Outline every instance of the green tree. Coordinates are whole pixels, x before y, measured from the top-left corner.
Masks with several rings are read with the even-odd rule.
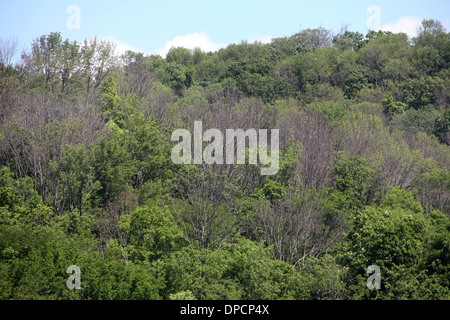
[[[332,42],[331,31],[320,27],[321,28],[309,29],[309,28],[302,31],[293,35],[292,37],[297,48],[303,48],[301,49],[307,48],[313,51],[317,50],[320,48],[326,48],[331,46]]]
[[[95,145],[92,151],[94,159],[93,163],[95,180],[99,181],[99,189],[97,193],[101,204],[105,204],[109,201],[112,201],[120,192],[125,190],[131,183],[131,177],[136,176],[136,170],[130,154],[127,149],[125,144],[126,138],[126,133],[115,131],[111,131],[108,135],[101,138]]]
[[[167,53],[166,60],[169,63],[174,63],[186,66],[192,66],[194,63],[194,57],[191,52],[191,51],[185,48],[173,48]]]
[[[32,76],[30,79],[34,82],[32,85],[49,91],[55,94],[60,90],[63,91],[69,79],[70,72],[75,72],[73,64],[70,69],[68,63],[77,63],[78,47],[76,42],[70,44],[67,39],[63,47],[63,41],[60,33],[53,32],[48,35],[43,35],[39,38],[33,41],[31,52],[30,54],[24,53],[22,57],[25,63],[25,68]],[[68,60],[66,54],[71,55],[72,61]]]
[[[437,101],[437,95],[439,90],[443,90],[444,86],[444,82],[441,78],[437,77],[422,76],[418,79],[409,79],[405,81],[402,85],[404,96],[404,101],[412,108],[416,109],[420,109],[425,107],[429,105],[436,105]]]
[[[437,116],[435,110],[412,109],[408,109],[407,111],[401,114],[398,114],[392,118],[389,124],[390,128],[394,131],[402,131],[406,133],[415,134],[419,132],[424,132],[428,134],[433,134],[434,125],[436,121]]]
[[[278,93],[282,97],[295,97],[306,89],[307,80],[306,75],[307,70],[311,68],[310,67],[309,62],[305,56],[306,55],[294,55],[296,56],[291,56],[279,62],[279,63],[275,72],[275,87]]]
[[[343,208],[350,209],[360,209],[371,202],[375,197],[375,191],[373,178],[374,172],[374,168],[371,168],[362,157],[356,156],[342,156],[334,162],[334,175],[335,173],[334,183],[335,193],[342,201]]]
[[[377,33],[371,30],[366,37],[368,41],[363,48],[358,51],[359,62],[365,67],[368,82],[376,88],[384,84],[389,81],[398,82],[407,78],[411,73],[410,58],[412,51],[406,34],[402,33],[396,34],[381,31]]]
[[[172,88],[177,95],[182,95],[183,91],[193,85],[195,80],[196,69],[191,65],[185,66],[181,64],[174,62],[165,62],[160,72],[160,78],[163,84],[165,84]]]
[[[448,259],[448,243],[442,242],[444,234],[448,234],[448,230],[437,229],[435,224],[440,225],[439,229],[448,224],[448,220],[441,214],[434,213],[429,221],[423,213],[423,208],[412,196],[412,194],[398,188],[393,188],[386,196],[379,207],[368,207],[355,218],[353,229],[346,236],[346,246],[343,253],[344,265],[349,266],[349,281],[352,298],[375,299],[447,299],[450,292],[445,279],[442,284],[439,283],[445,276],[440,267],[438,272],[429,269],[433,264],[432,259],[441,267],[441,262],[430,258],[429,253],[440,255],[444,260]],[[381,271],[381,290],[368,290],[365,281],[369,275],[364,275],[369,265],[377,265]]]
[[[406,109],[406,105],[403,103],[398,101],[394,101],[394,100],[391,94],[387,94],[383,99],[382,102],[384,109],[384,113],[391,117],[397,114],[402,114]]]
[[[337,48],[342,51],[347,50],[351,50],[356,51],[360,49],[364,46],[365,42],[364,39],[364,35],[358,32],[353,32],[346,30],[344,33],[337,35],[333,37],[333,45]]]
[[[101,107],[102,113],[108,121],[112,121],[121,128],[124,128],[125,125],[124,120],[125,122],[124,116],[125,117],[121,99],[120,98],[117,93],[116,87],[117,85],[113,75],[108,75],[105,79],[100,86],[100,93]]]
[[[450,52],[449,33],[447,33],[441,22],[431,19],[424,19],[417,35],[413,40],[418,52],[419,62],[423,64],[423,67],[418,65],[419,68],[426,68],[427,73],[431,75],[436,72],[439,72],[442,68],[447,68],[450,58]]]
[[[350,99],[354,98],[357,93],[358,92],[363,89],[367,87],[368,83],[368,82],[365,69],[362,67],[357,65],[353,68],[345,81],[344,88],[344,92],[346,97]]]
[[[299,277],[298,284],[299,288],[294,299],[305,300],[338,300],[345,299],[347,294],[344,281],[346,274],[345,268],[339,264],[333,256],[329,254],[325,254],[323,257],[317,258],[310,258],[306,260],[305,265],[299,272]]]
[[[99,181],[95,181],[93,164],[93,154],[89,154],[84,145],[67,145],[63,147],[61,160],[59,165],[55,165],[58,172],[57,177],[60,181],[58,193],[62,196],[61,201],[64,203],[63,208],[71,211],[76,210],[81,215],[85,210],[89,210],[94,206],[93,199],[96,193],[99,189]]]
[[[29,177],[14,179],[13,175],[7,167],[3,167],[0,172],[0,214],[4,223],[14,223],[15,219],[19,219],[23,222],[34,222],[44,225],[49,223],[53,215],[52,208],[47,207],[42,203],[42,199],[34,188],[32,179]]]
[[[183,234],[176,223],[173,220],[174,218],[171,212],[166,208],[161,208],[156,205],[151,207],[141,207],[137,209],[130,215],[126,215],[122,216],[119,222],[119,228],[126,233],[127,240],[127,244],[130,254],[131,259],[142,261],[152,261],[156,260],[177,250],[183,246]]]
[[[440,142],[445,143],[450,146],[450,109],[447,109],[441,117],[436,118],[434,125],[434,129],[433,133],[439,138]]]
[[[266,248],[262,245],[239,236],[234,242],[226,246],[223,250],[211,251],[207,249],[201,251],[188,247],[173,253],[169,258],[164,260],[164,265],[167,287],[167,295],[175,294],[181,291],[190,291],[195,298],[203,300],[232,299],[291,299],[295,297],[298,290],[299,279],[297,273],[293,267],[278,260],[272,260],[271,248]]]

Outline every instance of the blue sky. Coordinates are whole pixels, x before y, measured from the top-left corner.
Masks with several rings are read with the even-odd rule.
[[[159,54],[164,55],[171,46],[200,47],[205,50],[213,50],[242,40],[266,42],[275,37],[289,36],[303,29],[322,27],[338,32],[342,25],[347,25],[349,30],[366,34],[369,25],[386,30],[397,32],[404,31],[412,36],[423,18],[432,18],[440,21],[450,31],[450,0],[405,1],[387,0],[353,1],[348,0],[336,1],[322,1],[278,0],[274,1],[234,0],[223,1],[203,0],[130,0],[126,1],[84,0],[42,0],[38,1],[12,0],[0,0],[0,38],[5,39],[13,37],[17,39],[21,49],[27,49],[32,41],[41,35],[56,31],[60,31],[63,37],[81,42],[87,37],[94,36],[112,40],[117,43],[119,51],[130,49],[148,54]],[[68,10],[71,6],[75,6],[76,11]]]

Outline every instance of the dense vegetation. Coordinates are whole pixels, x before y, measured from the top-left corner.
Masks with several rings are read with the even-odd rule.
[[[406,35],[371,31],[367,35],[343,30],[338,35],[322,28],[304,30],[289,37],[273,39],[269,44],[241,42],[212,53],[174,47],[165,58],[129,52],[120,57],[114,54],[114,44],[93,38],[80,43],[63,40],[59,32],[45,35],[34,41],[29,52],[23,52],[20,64],[10,65],[15,43],[4,41],[1,46],[0,87],[0,299],[450,299],[450,45],[449,34],[438,21],[426,20],[416,38],[408,39]],[[171,159],[171,133],[177,128],[192,128],[195,120],[202,120],[205,128],[280,129],[280,169],[276,175],[262,176],[257,165],[175,165]],[[381,272],[381,290],[370,290],[366,285],[369,265],[379,265]],[[79,265],[81,272],[81,289],[69,290],[66,285],[69,265]]]

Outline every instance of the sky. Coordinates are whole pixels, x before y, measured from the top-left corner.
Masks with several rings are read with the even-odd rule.
[[[171,47],[185,47],[191,49],[199,47],[205,51],[214,51],[233,43],[238,43],[244,40],[251,42],[257,41],[268,42],[273,38],[289,36],[305,29],[322,27],[338,33],[344,25],[351,31],[357,31],[365,34],[371,29],[407,33],[410,37],[414,36],[423,19],[438,19],[450,32],[450,0],[444,0],[399,0],[343,0],[339,1],[311,0],[307,1],[299,0],[229,0],[225,1],[205,0],[128,0],[124,1],[86,0],[0,0],[0,39],[16,39],[21,50],[28,51],[33,40],[51,32],[60,32],[64,39],[81,42],[86,38],[95,36],[115,42],[118,52],[131,50],[149,55],[158,54],[164,57]]]

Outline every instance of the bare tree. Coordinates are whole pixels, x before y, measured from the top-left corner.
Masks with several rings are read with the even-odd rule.
[[[97,227],[100,240],[102,245],[101,248],[102,252],[111,239],[116,239],[123,249],[122,256],[121,258],[125,261],[128,267],[129,255],[129,251],[127,245],[127,238],[125,232],[120,229],[118,224],[121,216],[130,214],[137,208],[138,202],[137,198],[132,193],[124,191],[117,196],[114,201],[108,203],[105,207],[99,214],[99,220]]]
[[[223,166],[215,166],[203,165],[198,167],[198,171],[190,177],[186,184],[182,186],[180,192],[182,201],[174,202],[175,207],[174,211],[178,213],[178,221],[181,225],[184,232],[185,240],[190,243],[197,244],[200,250],[207,249],[219,249],[237,233],[233,214],[234,204],[237,188],[232,185],[226,175],[221,173]]]
[[[7,67],[11,65],[12,62],[14,57],[17,53],[18,49],[18,42],[16,38],[9,38],[7,39],[0,39],[0,74],[4,74],[5,71]]]
[[[342,232],[341,228],[337,225],[333,226],[325,227],[325,219],[321,213],[322,203],[319,193],[310,192],[301,194],[295,191],[290,190],[284,198],[275,202],[267,201],[263,201],[257,209],[253,223],[253,232],[256,234],[270,246],[274,247],[274,257],[291,264],[295,266],[300,266],[308,257],[320,257],[328,248],[339,240]]]
[[[15,70],[11,65],[14,57],[18,51],[16,38],[0,39],[0,124],[5,121],[6,116],[10,109],[13,108],[20,93],[22,87],[19,83],[18,78],[15,74]]]
[[[97,89],[108,74],[118,66],[118,58],[115,52],[115,45],[113,42],[106,40],[99,40],[95,37],[85,39],[83,44],[80,49],[82,69],[83,71],[83,76],[85,80],[85,90],[84,105],[86,106],[91,103],[92,103]]]
[[[155,84],[156,80],[155,76],[152,75],[147,68],[146,64],[147,58],[141,53],[136,53],[128,51],[122,56],[123,66],[121,69],[123,76],[124,81],[122,85],[119,89],[119,93],[121,96],[125,96],[130,93],[136,94],[137,98],[142,101],[149,95]]]
[[[3,128],[0,143],[2,161],[12,160],[11,165],[15,170],[18,177],[24,177],[30,175],[34,181],[34,185],[46,204],[52,205],[56,212],[61,213],[63,209],[65,196],[61,191],[61,182],[57,173],[62,159],[64,147],[68,145],[74,146],[83,145],[86,150],[103,134],[104,122],[92,109],[63,104],[55,97],[43,94],[32,94],[22,96],[15,108],[11,110],[7,116],[7,120]]]
[[[333,152],[331,131],[325,119],[318,115],[311,114],[301,109],[298,113],[286,119],[282,120],[278,126],[280,127],[280,148],[285,149],[291,142],[296,143],[300,143],[301,149],[301,157],[299,160],[299,165],[292,174],[292,180],[290,184],[302,190],[306,190],[314,188],[318,190],[327,185],[327,180],[331,170],[331,163],[334,157]]]
[[[174,124],[173,118],[176,113],[169,108],[176,99],[169,87],[165,86],[158,82],[152,82],[151,92],[146,97],[143,102],[145,112],[147,116],[153,116],[159,124],[163,127],[169,127]]]
[[[306,29],[292,36],[295,42],[297,48],[305,47],[309,47],[315,51],[320,48],[326,48],[332,46],[332,39],[333,35],[331,31],[323,28],[324,27],[320,27],[315,29]]]

